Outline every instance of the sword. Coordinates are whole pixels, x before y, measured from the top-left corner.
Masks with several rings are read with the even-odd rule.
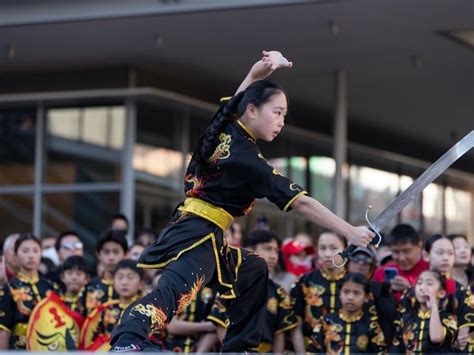
[[[366,219],[371,229],[378,238],[378,242],[374,244],[377,248],[381,241],[381,237],[379,233],[390,220],[391,220],[427,186],[432,182],[457,160],[472,148],[474,147],[474,129],[452,147],[425,171],[404,191],[397,197],[380,213],[370,222],[368,218],[368,212],[373,206],[369,206],[366,212]],[[337,267],[342,267],[357,247],[353,245],[349,245],[345,250],[333,256],[333,264]]]

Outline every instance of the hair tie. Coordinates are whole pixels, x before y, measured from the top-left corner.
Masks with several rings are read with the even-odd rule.
[[[445,288],[448,295],[454,295],[457,289],[456,282],[452,279],[450,279],[446,278],[445,283]]]

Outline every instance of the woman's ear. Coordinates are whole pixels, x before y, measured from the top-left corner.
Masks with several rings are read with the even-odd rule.
[[[439,290],[438,293],[438,298],[440,299],[445,297],[447,293],[446,290],[442,289],[444,290]]]
[[[257,107],[253,104],[248,104],[250,105],[247,105],[246,113],[249,118],[254,119],[256,118],[257,111]]]

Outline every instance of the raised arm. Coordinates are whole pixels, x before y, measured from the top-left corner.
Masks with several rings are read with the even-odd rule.
[[[262,50],[262,58],[253,65],[245,78],[238,88],[235,95],[244,90],[255,81],[264,79],[268,77],[274,71],[279,68],[291,68],[293,65],[293,63],[287,60],[280,52],[276,51],[268,51]]]
[[[363,226],[359,227],[355,227],[345,221],[337,216],[316,200],[306,195],[302,195],[291,204],[291,207],[300,213],[310,221],[345,237],[349,243],[358,246],[367,246],[374,236],[374,235],[368,228]]]

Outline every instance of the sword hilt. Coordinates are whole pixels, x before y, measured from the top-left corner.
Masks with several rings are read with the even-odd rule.
[[[345,248],[342,252],[336,253],[332,258],[333,265],[336,267],[343,267],[347,262],[350,257],[358,247],[354,245],[350,244],[349,246]],[[370,243],[373,244],[377,249],[381,242],[382,238],[379,232],[375,228],[368,218],[368,212],[372,209],[372,205],[369,205],[367,209],[365,214],[365,218],[370,227],[369,229],[378,237],[378,241],[375,243],[373,239]]]

